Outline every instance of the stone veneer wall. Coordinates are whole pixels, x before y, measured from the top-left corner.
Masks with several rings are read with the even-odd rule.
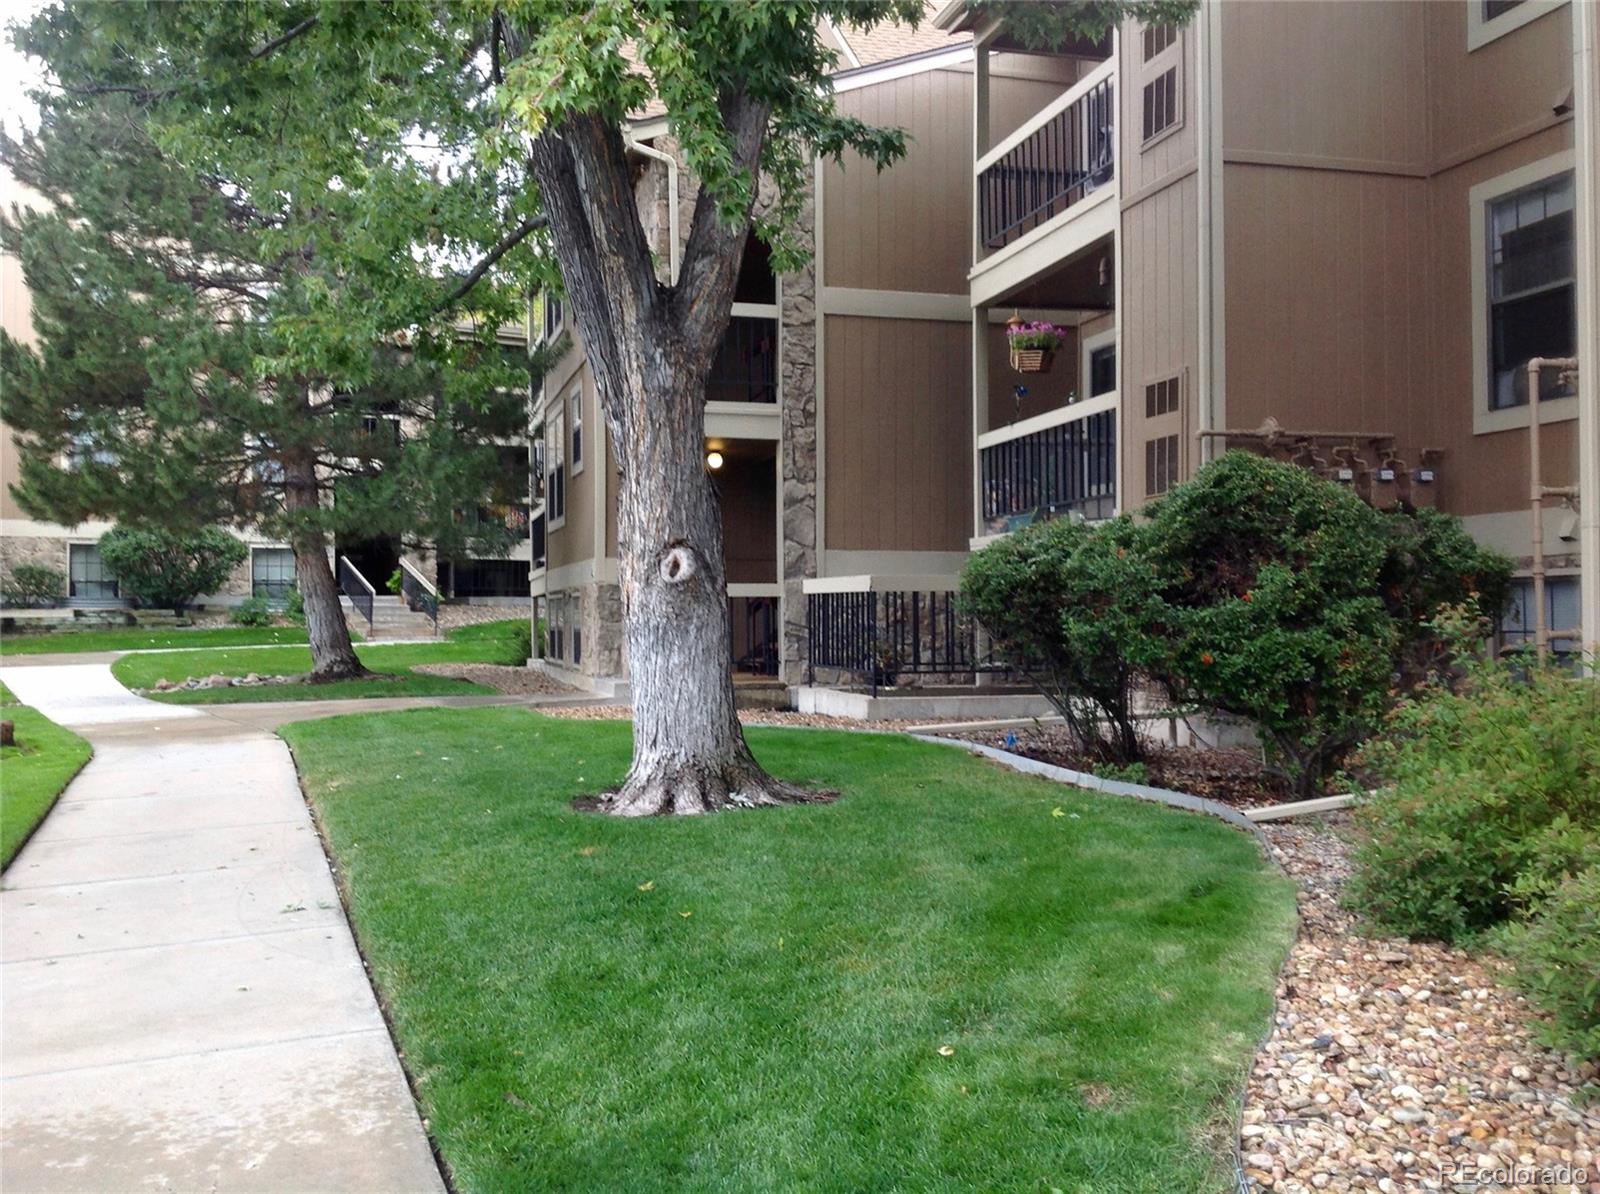
[[[8,578],[13,567],[28,564],[47,566],[61,572],[64,578],[68,570],[68,540],[58,536],[7,536],[0,539],[0,568]],[[63,596],[65,593],[65,582],[63,582]]]
[[[816,349],[816,263],[813,256],[802,269],[782,276],[780,287],[781,421],[782,524],[783,540],[781,547],[783,587],[782,608],[781,675],[786,684],[804,683],[807,660],[807,613],[802,581],[817,574],[817,470]],[[806,250],[815,251],[815,188],[809,189],[796,232]]]

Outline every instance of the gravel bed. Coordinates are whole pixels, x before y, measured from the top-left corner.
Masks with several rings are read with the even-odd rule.
[[[1294,1194],[1310,1191],[1573,1191],[1600,1194],[1600,1104],[1585,1105],[1581,1090],[1600,1081],[1600,1065],[1575,1065],[1532,1040],[1530,1007],[1505,981],[1503,963],[1436,945],[1359,937],[1337,899],[1349,869],[1339,819],[1263,824],[1273,855],[1300,884],[1301,932],[1280,978],[1273,1027],[1249,1075],[1239,1145],[1250,1187]]]
[[[441,633],[463,626],[516,619],[527,620],[531,626],[532,614],[531,601],[525,600],[521,604],[511,605],[469,604],[442,603],[438,610],[438,623]]]
[[[525,695],[573,695],[578,691],[554,679],[539,669],[506,665],[477,664],[428,664],[412,665],[410,671],[477,683],[504,694]]]

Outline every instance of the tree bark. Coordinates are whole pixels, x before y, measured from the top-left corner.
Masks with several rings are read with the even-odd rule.
[[[817,795],[764,773],[747,748],[735,710],[721,517],[714,488],[704,468],[704,402],[706,378],[730,314],[733,289],[748,228],[720,225],[710,201],[698,203],[678,286],[658,285],[637,210],[621,138],[614,125],[597,116],[571,116],[535,140],[530,158],[562,270],[566,296],[584,342],[620,471],[618,542],[624,633],[633,699],[633,761],[622,787],[602,800],[602,809],[617,815],[694,814],[818,799]],[[753,171],[765,125],[765,112],[730,105],[729,125]]]
[[[356,656],[340,601],[339,590],[328,560],[327,532],[307,524],[319,505],[314,464],[307,460],[287,460],[283,463],[285,478],[285,510],[297,524],[291,532],[291,545],[294,552],[296,583],[302,600],[312,661],[311,681],[317,683],[358,678],[369,674]]]

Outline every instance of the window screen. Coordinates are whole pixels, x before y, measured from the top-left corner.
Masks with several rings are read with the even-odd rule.
[[[1178,69],[1175,65],[1145,85],[1143,91],[1143,139],[1147,142],[1177,122],[1178,86]]]
[[[286,600],[289,591],[295,587],[295,563],[292,548],[259,548],[252,553],[252,566],[251,585],[253,594],[275,602]]]
[[[1174,434],[1148,440],[1146,444],[1145,488],[1146,496],[1153,496],[1167,492],[1178,481],[1178,436]]]
[[[70,544],[69,549],[69,597],[81,600],[113,600],[119,597],[117,583],[106,567],[95,544]]]
[[[1179,408],[1179,377],[1172,377],[1149,384],[1145,387],[1145,414],[1148,419],[1176,412]]]

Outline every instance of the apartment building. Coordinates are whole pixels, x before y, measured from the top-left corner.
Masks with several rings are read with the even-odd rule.
[[[1318,469],[1376,501],[1439,505],[1531,572],[1528,358],[1597,359],[1596,10],[1561,0],[1206,2],[1189,26],[1138,27],[1042,53],[1015,40],[1000,16],[953,0],[919,29],[826,30],[841,55],[835,85],[842,110],[910,133],[909,155],[881,176],[859,160],[818,164],[801,230],[814,249],[806,270],[774,279],[754,242],[707,398],[706,449],[724,507],[734,670],[779,676],[806,704],[809,686],[982,678],[988,665],[949,601],[969,551],[1035,518],[1111,516],[1157,497],[1229,445],[1253,447]],[[615,476],[591,380],[577,344],[543,387],[536,521],[546,524],[548,564],[533,577],[551,626],[547,665],[602,689],[625,676],[616,575]],[[1592,372],[1544,369],[1539,398],[1548,622],[1569,649],[1600,627],[1600,441]],[[628,128],[642,218],[668,276],[695,196],[661,113],[648,111]],[[1019,372],[1007,351],[1009,321],[1051,321],[1067,333],[1045,372]],[[1532,633],[1527,583],[1504,631],[1512,642]],[[547,303],[543,334],[565,330],[559,303]]]
[[[1030,518],[1138,509],[1227,446],[1250,446],[1318,469],[1382,504],[1402,498],[1459,514],[1476,537],[1512,555],[1526,578],[1535,548],[1530,486],[1543,485],[1547,620],[1569,650],[1600,637],[1600,425],[1595,414],[1598,247],[1596,6],[1544,0],[1205,3],[1189,26],[1125,27],[1103,44],[1065,46],[1054,56],[1079,76],[1021,122],[995,116],[995,78],[1022,51],[1003,22],[952,2],[935,23],[974,40],[976,82],[970,180],[975,199],[971,241],[973,546]],[[1021,376],[1009,368],[997,317],[1016,311],[1074,328],[1049,375]],[[1579,369],[1543,368],[1539,388],[1540,478],[1531,478],[1527,360],[1534,357],[1579,361]],[[1526,639],[1533,622],[1527,580],[1504,628],[1508,641]]]

